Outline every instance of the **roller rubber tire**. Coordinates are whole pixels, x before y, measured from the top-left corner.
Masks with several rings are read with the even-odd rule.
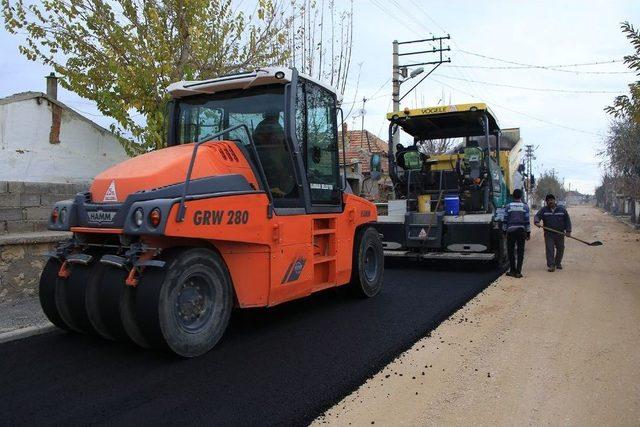
[[[91,322],[87,313],[86,298],[87,287],[90,281],[94,265],[84,265],[76,264],[71,267],[71,274],[66,281],[66,305],[74,327],[87,334],[96,334],[96,331]]]
[[[96,295],[98,299],[98,312],[97,316],[102,322],[106,330],[106,335],[120,341],[130,341],[144,348],[150,348],[149,344],[140,331],[136,317],[135,308],[136,288],[125,284],[128,273],[126,270],[110,266],[105,266]]]
[[[74,314],[69,303],[70,297],[69,287],[71,282],[71,277],[79,270],[77,265],[69,265],[70,275],[66,278],[58,277],[56,281],[55,290],[55,300],[57,309],[62,319],[69,329],[75,332],[82,333],[86,333],[78,319],[75,312]],[[74,286],[82,278],[78,277],[75,281]],[[84,274],[80,272],[81,277]]]
[[[166,349],[182,357],[195,357],[203,354],[212,349],[221,338],[228,324],[233,304],[233,287],[228,270],[223,260],[217,252],[203,248],[186,248],[168,252],[163,258],[167,264],[163,269],[151,268],[145,271],[139,284],[136,305],[140,326],[147,339],[156,347]]]
[[[98,335],[107,340],[116,340],[115,336],[111,333],[104,320],[102,312],[100,308],[100,292],[102,281],[102,277],[107,267],[106,265],[99,262],[96,262],[93,267],[89,281],[87,285],[86,296],[86,303],[87,314],[92,325]]]
[[[368,227],[358,231],[355,240],[352,267],[352,273],[349,286],[352,292],[357,296],[367,298],[375,296],[380,290],[383,284],[384,262],[384,255],[382,242],[378,233],[373,227]]]
[[[49,258],[41,274],[39,284],[39,298],[42,310],[50,322],[60,328],[68,330],[69,326],[63,320],[57,308],[56,301],[56,282],[58,278],[58,273],[61,266],[61,262],[54,258]]]

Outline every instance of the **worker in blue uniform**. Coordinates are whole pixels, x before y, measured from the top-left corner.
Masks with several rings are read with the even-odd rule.
[[[522,201],[523,194],[521,189],[515,189],[512,195],[514,201],[506,205],[504,220],[502,224],[504,234],[506,233],[508,254],[510,267],[507,276],[518,278],[522,278],[522,268],[524,259],[525,241],[530,239],[530,214],[528,205]]]

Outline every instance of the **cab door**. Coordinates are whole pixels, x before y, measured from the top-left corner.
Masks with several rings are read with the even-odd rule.
[[[296,136],[300,146],[306,175],[307,213],[341,212],[342,208],[342,197],[340,185],[339,156],[337,132],[336,95],[332,92],[313,82],[299,78],[297,91],[296,126]]]
[[[311,292],[337,285],[337,269],[339,240],[338,219],[343,209],[342,191],[340,184],[340,173],[337,131],[336,94],[315,83],[301,78],[298,83],[296,121],[296,136],[300,145],[306,180],[306,209],[311,221],[311,268],[309,272],[313,277],[310,287]]]

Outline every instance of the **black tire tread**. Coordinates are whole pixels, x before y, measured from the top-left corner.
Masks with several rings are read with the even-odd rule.
[[[369,225],[357,230],[354,244],[352,266],[352,273],[349,288],[354,295],[358,297],[367,298],[373,297],[379,292],[382,285],[384,269],[384,260],[383,247],[377,230]],[[373,291],[370,292],[365,289],[366,283],[366,275],[364,274],[363,267],[364,260],[363,255],[364,249],[367,245],[367,241],[371,241],[376,250],[378,258],[380,272]],[[363,245],[363,240],[366,243]]]
[[[87,285],[86,298],[85,305],[86,303],[87,314],[94,329],[98,335],[105,339],[114,341],[116,340],[115,336],[111,333],[104,320],[100,305],[100,292],[102,281],[102,277],[105,271],[108,267],[100,262],[96,262],[91,273],[91,276]]]
[[[61,266],[61,262],[54,258],[49,258],[42,271],[39,282],[39,299],[41,307],[45,315],[52,324],[62,329],[69,330],[69,326],[64,321],[58,310],[55,298],[56,298],[56,284],[58,277],[58,273]]]

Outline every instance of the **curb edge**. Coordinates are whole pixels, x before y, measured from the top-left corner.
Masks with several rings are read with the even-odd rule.
[[[53,324],[45,324],[47,325],[33,326],[27,327],[7,332],[0,333],[0,344],[22,339],[51,332],[57,329]]]

